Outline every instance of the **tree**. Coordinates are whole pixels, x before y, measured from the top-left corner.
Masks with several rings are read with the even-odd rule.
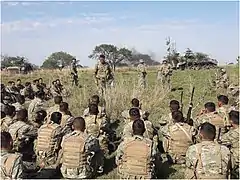
[[[209,59],[209,56],[207,54],[200,52],[195,52],[194,54],[195,60],[196,62],[200,62],[204,60]]]
[[[25,64],[26,63],[28,63],[28,59],[26,57],[18,56],[14,57],[16,56],[1,55],[1,66],[4,67],[19,66],[19,67]]]
[[[96,46],[93,51],[91,55],[89,55],[89,58],[94,59],[98,59],[101,54],[105,55],[106,60],[108,61],[113,69],[114,70],[116,69],[114,68],[122,62],[122,61],[129,62],[132,56],[132,52],[129,50],[125,48],[118,48],[115,46],[111,44],[102,44],[97,46]]]
[[[68,66],[72,64],[71,63],[73,59],[74,57],[75,59],[75,57],[71,55],[66,52],[61,51],[59,52],[55,52],[50,55],[43,63],[41,67],[44,68],[58,68],[60,63],[64,66]]]

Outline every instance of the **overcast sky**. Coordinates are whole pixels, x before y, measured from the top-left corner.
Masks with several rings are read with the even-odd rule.
[[[65,51],[77,57],[82,65],[93,66],[96,62],[88,58],[94,47],[102,43],[109,43],[114,44],[120,47],[134,48],[143,53],[154,53],[156,61],[161,61],[166,52],[165,39],[169,36],[176,41],[177,49],[181,53],[190,47],[193,51],[204,52],[215,58],[222,64],[229,62],[234,62],[239,53],[239,45],[238,2],[164,2],[158,2],[1,2],[2,15],[1,20],[2,42],[1,46],[2,50],[2,54],[7,54],[12,56],[19,55],[28,57],[31,62],[38,65],[42,64],[45,58],[53,52],[60,51]]]

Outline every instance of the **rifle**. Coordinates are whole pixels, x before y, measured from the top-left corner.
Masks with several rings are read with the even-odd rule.
[[[221,128],[219,126],[218,133],[217,142],[220,142],[220,140]]]
[[[195,88],[196,87],[193,87],[190,100],[189,106],[187,114],[187,120],[186,118],[187,123],[190,123],[192,110],[193,106],[193,99]]]
[[[183,109],[183,91],[181,91],[181,99],[180,97],[181,108],[180,110],[182,113]]]

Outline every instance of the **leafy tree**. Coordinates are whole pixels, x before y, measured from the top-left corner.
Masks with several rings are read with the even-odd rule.
[[[4,67],[20,66],[22,66],[26,63],[28,63],[28,59],[26,57],[18,56],[14,57],[16,56],[1,55],[1,66]]]
[[[61,51],[59,52],[55,52],[50,55],[43,63],[41,67],[46,68],[58,68],[60,63],[61,64],[64,66],[69,66],[71,63],[73,58],[75,58],[75,57],[65,52]]]
[[[207,54],[200,52],[196,52],[194,53],[195,59],[195,61],[200,62],[206,59],[209,59],[209,56]]]
[[[105,55],[106,60],[108,61],[113,69],[114,70],[116,69],[114,68],[118,65],[123,61],[127,62],[131,60],[132,54],[133,53],[129,50],[125,48],[118,48],[115,46],[111,44],[103,44],[96,46],[93,51],[91,55],[89,55],[89,58],[94,59],[98,59],[98,58],[101,54]]]
[[[187,50],[185,52],[184,56],[187,61],[193,61],[195,58],[193,51],[191,49],[187,48]]]

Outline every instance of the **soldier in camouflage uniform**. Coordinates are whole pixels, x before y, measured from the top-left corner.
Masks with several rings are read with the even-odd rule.
[[[227,90],[227,93],[230,98],[230,100],[232,101],[232,105],[231,103],[232,106],[231,109],[233,109],[239,111],[239,106],[240,102],[239,97],[239,85],[237,84],[233,84],[229,85],[229,86]]]
[[[162,84],[164,88],[168,88],[170,91],[171,87],[171,82],[170,84],[172,73],[172,68],[170,64],[166,62],[168,61],[164,60],[163,59],[163,63],[159,68],[158,75],[158,79],[160,79]]]
[[[43,100],[44,96],[44,92],[40,91],[39,90],[36,94],[36,96],[31,102],[29,105],[28,110],[28,120],[34,124],[35,123],[34,120],[36,119],[34,119],[36,112],[40,110],[44,110],[45,109]]]
[[[164,150],[171,158],[171,162],[175,164],[185,164],[185,157],[188,147],[193,144],[192,140],[192,136],[193,130],[191,126],[186,123],[184,123],[184,119],[183,115],[181,111],[173,111],[172,114],[173,123],[168,124],[163,128],[161,132],[164,138],[163,143]]]
[[[95,69],[95,73],[94,71],[96,81],[95,81],[98,87],[99,93],[102,97],[105,94],[107,86],[109,85],[109,81],[111,81],[113,77],[113,73],[111,68],[109,64],[105,61],[105,57],[104,55],[100,55],[99,62],[96,64]]]
[[[146,66],[143,60],[144,59],[140,59],[139,63],[140,63],[137,67],[137,71],[139,72],[138,76],[139,78],[138,82],[139,88],[144,89],[146,88],[146,77],[147,73],[146,70]]]
[[[16,87],[18,88],[19,92],[23,89],[24,89],[24,87],[21,83],[21,79],[17,79],[17,82]]]
[[[13,117],[14,117],[16,113],[15,112],[15,107],[10,105],[6,105],[8,106],[4,106],[6,107],[3,109],[6,116],[5,117],[1,119],[1,131],[7,131],[9,130],[9,126],[14,123]]]
[[[60,105],[59,109],[61,114],[62,114],[62,117],[60,125],[61,126],[63,130],[62,130],[64,133],[65,134],[72,132],[72,125],[74,117],[72,116],[70,111],[69,110],[68,103],[64,102],[63,101]]]
[[[230,148],[230,151],[232,155],[231,161],[232,178],[237,179],[239,179],[239,141],[239,137],[240,133],[239,128],[239,111],[232,111],[229,113],[229,117],[232,127],[228,133],[224,134],[221,138],[220,143]]]
[[[229,85],[229,78],[225,69],[223,68],[220,69],[220,73],[219,77],[216,78],[216,87],[217,89],[224,88],[222,89],[227,89],[227,88]]]
[[[230,124],[228,119],[228,115],[230,108],[228,104],[229,100],[227,96],[223,95],[220,95],[216,98],[218,98],[218,106],[217,110],[216,110],[221,117],[224,118],[225,123],[226,121],[226,126],[229,126]]]
[[[61,161],[62,165],[61,168],[61,172],[64,178],[68,178],[71,179],[75,178],[79,179],[92,178],[95,174],[97,170],[98,168],[99,170],[99,164],[97,164],[96,160],[100,158],[101,160],[101,152],[99,142],[96,138],[92,136],[85,133],[85,122],[83,118],[81,117],[76,117],[73,122],[73,127],[74,131],[71,133],[64,136],[61,145],[62,148],[61,153]],[[102,164],[100,169],[103,170],[103,161],[99,160]]]
[[[141,120],[135,120],[133,123],[132,127],[133,131],[133,137],[129,137],[124,139],[124,140],[119,146],[117,150],[116,157],[116,161],[118,172],[117,172],[121,179],[149,179],[153,178],[155,174],[154,169],[154,162],[156,157],[157,151],[158,153],[156,146],[153,145],[153,141],[147,138],[144,138],[143,135],[145,132],[145,126],[143,121]]]
[[[15,153],[11,153],[13,140],[12,139],[11,135],[7,132],[1,132],[1,161],[0,159],[1,165],[0,169],[1,175],[1,179],[18,179],[23,178],[23,167],[22,158],[20,154]]]
[[[93,95],[89,101],[89,104],[96,104],[98,106],[99,114],[98,114],[100,118],[106,116],[106,114],[105,107],[101,106],[99,106],[100,100],[98,95]],[[83,113],[83,117],[85,117],[89,115],[89,107],[85,109]]]
[[[47,118],[51,118],[50,117],[53,112],[59,112],[60,110],[59,111],[60,103],[63,101],[62,96],[55,96],[54,99],[54,103],[55,105],[51,107],[46,110],[47,112]]]
[[[72,85],[78,86],[78,77],[77,66],[75,57],[72,61],[71,65],[71,69],[72,81]]]
[[[220,145],[214,141],[216,133],[216,129],[215,126],[207,122],[201,125],[200,129],[200,133],[202,141],[202,142],[195,145],[190,146],[187,151],[186,156],[186,162],[185,179],[226,179],[228,174],[229,167],[228,167],[230,159],[230,152],[226,146]]]
[[[17,102],[12,104],[16,109],[16,112],[22,109],[25,109],[25,99],[23,95],[18,94],[16,97]]]

